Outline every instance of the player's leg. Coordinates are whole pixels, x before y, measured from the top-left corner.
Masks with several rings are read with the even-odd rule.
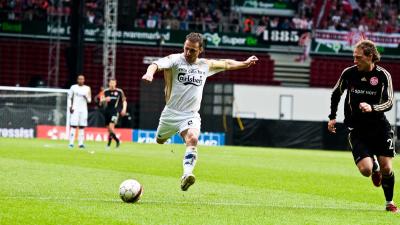
[[[120,144],[120,142],[116,134],[115,133],[115,124],[116,124],[115,122],[111,122],[108,126],[109,129],[108,130],[110,134],[109,136],[113,139],[114,139],[116,143],[116,147],[118,148]]]
[[[107,112],[106,115],[106,120],[107,128],[109,133],[107,147],[108,148],[110,147],[112,140],[115,140],[118,148],[120,143],[115,133],[115,126],[118,120],[118,113],[114,112]]]
[[[369,157],[365,157],[357,162],[357,164],[356,164],[361,174],[366,177],[370,177],[372,175],[373,167],[373,158]]]
[[[370,153],[371,144],[367,140],[369,139],[364,137],[356,130],[354,130],[349,133],[348,141],[351,148],[354,160],[361,174],[366,177],[371,177],[372,183],[373,181],[374,186],[379,187],[381,184],[381,180],[382,176],[379,170],[379,165],[374,157],[373,153]]]
[[[70,125],[72,126],[70,126],[69,137],[69,147],[72,148],[74,147],[74,142],[76,130],[77,126]]]
[[[186,145],[186,149],[185,154],[183,160],[183,174],[181,182],[181,188],[183,191],[187,191],[189,187],[195,183],[195,177],[193,173],[197,160],[197,150],[198,138],[200,134],[200,130],[191,128],[181,132],[181,135],[184,140]]]
[[[76,131],[77,126],[78,128],[79,122],[79,117],[78,112],[75,111],[74,113],[71,113],[70,120],[69,140],[69,147],[73,149],[75,137]]]
[[[361,174],[366,177],[370,177],[372,174],[373,168],[374,162],[373,164],[373,159],[368,150],[368,148],[364,140],[361,139],[360,134],[355,130],[353,130],[349,133],[348,138],[349,146],[350,146],[353,156],[354,161]]]
[[[375,158],[372,156],[373,157],[367,156],[365,156],[365,157],[356,162],[356,164],[361,174],[366,177],[370,177],[371,176],[372,183],[377,187],[381,186],[382,178],[381,171],[380,173],[379,165]]]
[[[185,154],[183,160],[183,174],[181,184],[181,190],[185,191],[192,185],[195,183],[195,176],[193,175],[193,171],[195,167],[197,160],[198,156],[197,151],[198,140],[200,135],[200,128],[201,124],[200,120],[200,116],[196,113],[193,117],[189,119],[184,121],[181,125],[180,130],[180,134],[185,142],[186,148]]]
[[[108,135],[107,150],[110,146],[112,141],[112,138],[110,134],[110,128],[111,118],[111,114],[107,111],[106,110],[104,114],[105,116],[105,121],[106,127],[108,131],[109,135]]]
[[[110,123],[109,123],[107,128],[108,128],[109,135],[108,139],[108,143],[107,145],[109,148],[113,139],[115,140],[115,125],[111,120]]]
[[[84,144],[85,134],[84,129],[87,125],[87,110],[86,112],[82,112],[80,113],[79,124],[79,131],[78,140],[79,148],[83,148],[85,147]]]
[[[384,193],[386,201],[386,210],[393,212],[399,212],[399,209],[395,205],[393,201],[393,197],[395,180],[395,176],[392,164],[392,160],[395,155],[395,151],[393,139],[394,134],[389,125],[388,124],[386,130],[387,131],[383,132],[383,136],[381,144],[380,143],[382,151],[377,154],[379,154],[378,159],[381,168],[382,178],[382,186]]]
[[[84,142],[85,136],[85,134],[84,130],[85,126],[79,126],[79,130],[78,139],[79,148],[85,148]]]
[[[116,141],[116,147],[118,148],[120,145],[120,141],[116,135],[115,132],[115,127],[118,121],[119,114],[117,113],[119,112],[115,112],[111,114],[111,117],[108,125],[109,137],[107,147],[110,147],[111,143],[113,139]]]
[[[384,193],[386,201],[386,210],[388,211],[395,212],[399,212],[399,210],[395,205],[393,201],[394,188],[395,180],[395,175],[392,166],[392,157],[383,156],[379,156],[378,159],[381,168],[382,176],[382,186]]]
[[[118,122],[119,117],[119,113],[117,112],[112,116],[110,126],[109,125],[110,129],[109,130],[110,134],[112,137],[116,142],[116,147],[117,149],[120,145],[120,141],[116,135],[115,132],[115,127]]]
[[[184,169],[183,175],[188,175],[193,173],[193,170],[197,161],[197,148],[198,140],[200,133],[201,132],[197,129],[190,128],[180,133],[185,142],[186,146],[186,150],[185,155],[183,161],[183,171]]]

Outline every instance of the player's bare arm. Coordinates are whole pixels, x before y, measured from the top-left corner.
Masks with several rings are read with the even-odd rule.
[[[147,83],[151,83],[153,79],[154,75],[158,70],[158,66],[157,65],[153,63],[154,64],[149,65],[145,74],[145,75],[142,76],[142,80]]]
[[[210,69],[215,69],[234,70],[241,69],[251,67],[249,66],[255,65],[258,60],[258,58],[257,57],[253,55],[246,60],[244,61],[238,61],[229,59],[223,60],[208,60],[209,66],[210,64]]]
[[[122,92],[122,96],[123,106],[121,112],[121,116],[125,116],[126,115],[127,107],[127,102],[126,97],[124,93],[125,92]]]

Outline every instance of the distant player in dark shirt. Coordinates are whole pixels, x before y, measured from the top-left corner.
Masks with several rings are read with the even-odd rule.
[[[353,53],[354,61],[354,66],[344,69],[340,78],[334,88],[331,99],[331,112],[329,116],[328,129],[330,132],[335,133],[336,115],[338,104],[344,91],[347,90],[344,112],[345,116],[344,122],[350,131],[349,136],[349,142],[355,162],[361,174],[367,177],[372,176],[373,184],[378,187],[382,185],[386,201],[386,211],[399,212],[393,201],[393,197],[395,177],[392,167],[392,160],[395,154],[394,149],[393,132],[389,123],[384,114],[392,108],[393,102],[393,90],[391,76],[389,72],[383,68],[375,64],[381,59],[374,43],[368,40],[363,40],[358,43],[355,48]]]
[[[120,116],[125,116],[126,114],[127,104],[126,97],[122,89],[116,88],[117,82],[115,79],[110,79],[108,88],[104,90],[104,94],[101,98],[101,104],[105,104],[105,117],[106,125],[108,129],[109,135],[107,147],[110,147],[113,138],[116,142],[116,147],[118,148],[120,144],[120,141],[116,135],[114,130]]]

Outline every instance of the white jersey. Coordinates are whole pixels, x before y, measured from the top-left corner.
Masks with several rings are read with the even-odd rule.
[[[204,86],[207,78],[207,77],[224,70],[222,69],[210,71],[210,69],[206,59],[200,58],[193,64],[187,62],[182,53],[177,54],[173,54],[153,62],[158,66],[159,69],[163,69],[169,71],[172,77],[170,90],[170,95],[165,106],[174,110],[182,112],[198,112],[200,108]]]
[[[72,109],[75,111],[79,112],[86,111],[87,113],[87,103],[91,103],[91,94],[90,87],[85,85],[80,86],[77,84],[73,85],[72,85],[69,91],[68,98],[70,104],[72,104]]]

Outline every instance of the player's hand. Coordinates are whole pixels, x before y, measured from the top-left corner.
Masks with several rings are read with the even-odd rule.
[[[123,118],[126,114],[126,111],[122,110],[120,113],[120,114]]]
[[[110,102],[111,100],[112,99],[108,96],[103,99],[107,102]]]
[[[71,114],[75,111],[74,110],[71,106],[70,108],[70,112]]]
[[[372,108],[371,105],[370,105],[367,103],[363,102],[359,104],[359,109],[360,107],[361,111],[365,113],[366,112],[372,112]]]
[[[257,64],[255,63],[259,60],[258,59],[257,57],[253,55],[254,56],[249,57],[245,62],[248,66],[253,66],[251,65]]]
[[[151,83],[153,79],[153,75],[147,74],[146,72],[146,74],[142,76],[142,80],[146,83]]]
[[[335,129],[336,119],[332,119],[334,120],[330,120],[328,123],[328,130],[332,133],[336,133],[336,127]]]

